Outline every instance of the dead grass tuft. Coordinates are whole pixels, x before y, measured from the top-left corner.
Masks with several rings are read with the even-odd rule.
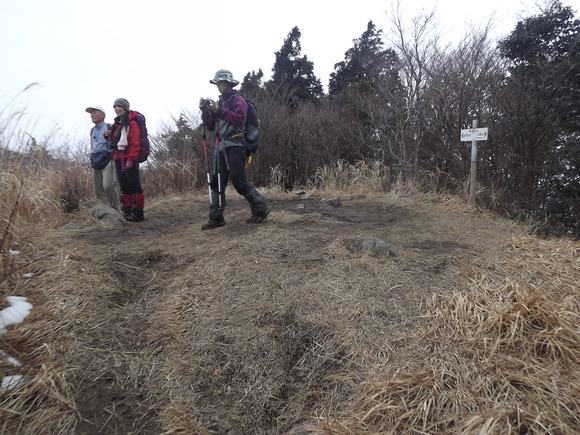
[[[202,427],[198,422],[192,420],[188,414],[187,406],[179,402],[174,402],[164,410],[161,414],[163,421],[163,425],[164,429],[161,435],[184,434],[189,434],[208,435],[211,433]]]
[[[197,174],[201,172],[197,161],[192,162],[186,161],[186,162],[168,158],[167,160],[152,167],[146,175],[147,185],[148,189],[146,194],[150,197],[165,197],[173,195],[178,195],[196,188],[199,182]]]
[[[388,191],[392,184],[391,175],[389,169],[380,161],[366,162],[361,161],[354,164],[349,164],[343,161],[339,161],[331,165],[326,165],[318,169],[311,182],[311,188],[328,192],[338,192],[347,193],[383,192]]]

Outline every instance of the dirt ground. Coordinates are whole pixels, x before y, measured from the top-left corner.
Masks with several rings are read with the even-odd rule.
[[[146,220],[118,228],[108,228],[96,222],[55,230],[39,240],[36,255],[44,261],[37,265],[27,295],[39,311],[26,322],[31,331],[49,328],[45,341],[56,368],[65,372],[77,421],[73,433],[142,434],[181,433],[257,434],[286,433],[330,411],[346,408],[361,382],[385,365],[395,366],[421,356],[422,350],[413,346],[413,332],[425,321],[421,303],[435,294],[461,288],[475,262],[490,268],[501,259],[509,235],[520,230],[513,224],[440,197],[387,194],[340,196],[340,205],[323,201],[331,195],[314,192],[303,194],[264,191],[272,212],[264,224],[245,224],[250,212],[244,199],[229,191],[226,226],[210,231],[199,231],[207,216],[207,195],[200,195],[156,201],[146,205]],[[344,243],[355,236],[381,240],[391,246],[397,256],[376,256],[348,251]]]

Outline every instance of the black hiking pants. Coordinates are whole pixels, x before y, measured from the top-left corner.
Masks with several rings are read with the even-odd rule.
[[[244,146],[233,146],[221,150],[218,155],[214,155],[212,171],[210,178],[211,198],[209,217],[210,221],[219,221],[223,220],[223,214],[226,204],[225,189],[229,180],[231,180],[233,186],[239,194],[245,197],[249,204],[253,215],[262,216],[266,213],[267,206],[262,196],[257,192],[255,188],[248,183],[245,176],[245,168],[246,154]]]
[[[136,161],[131,168],[126,168],[126,159],[122,158],[115,160],[115,166],[120,188],[122,194],[134,194],[143,193],[143,191],[140,179],[139,165]]]

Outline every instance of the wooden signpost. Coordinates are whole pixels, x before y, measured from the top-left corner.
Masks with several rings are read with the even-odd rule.
[[[478,120],[473,119],[473,129],[462,129],[460,137],[461,141],[472,141],[471,156],[470,190],[469,198],[469,202],[473,203],[475,202],[476,186],[477,160],[477,141],[483,140],[487,140],[488,136],[488,128],[477,128]]]

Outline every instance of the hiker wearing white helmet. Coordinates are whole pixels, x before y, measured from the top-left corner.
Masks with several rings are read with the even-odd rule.
[[[232,74],[229,70],[219,69],[210,83],[216,85],[220,94],[218,101],[202,98],[198,106],[202,112],[202,120],[205,127],[211,131],[216,131],[217,148],[218,152],[214,156],[210,178],[210,200],[209,221],[202,226],[202,230],[214,229],[225,225],[224,212],[226,204],[225,189],[229,178],[236,191],[248,201],[252,214],[246,223],[260,223],[268,216],[269,210],[263,197],[254,187],[247,182],[245,174],[246,149],[244,139],[244,134],[248,109],[247,102],[234,87],[240,83],[234,79]]]

